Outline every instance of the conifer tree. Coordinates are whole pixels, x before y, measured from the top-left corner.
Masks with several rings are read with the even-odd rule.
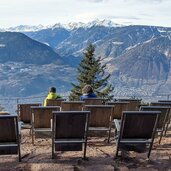
[[[78,74],[77,78],[78,84],[71,83],[73,87],[72,91],[71,89],[70,100],[79,100],[80,96],[82,93],[82,91],[81,91],[84,86],[88,84],[91,85],[94,91],[97,95],[99,97],[101,97],[105,99],[111,100],[113,96],[112,97],[111,93],[113,90],[113,89],[112,85],[108,83],[108,79],[110,78],[110,74],[105,74],[106,64],[102,65],[101,62],[102,61],[101,57],[97,58],[94,57],[95,47],[93,44],[89,44],[86,50],[83,54],[84,56],[82,60],[77,69],[78,70]]]

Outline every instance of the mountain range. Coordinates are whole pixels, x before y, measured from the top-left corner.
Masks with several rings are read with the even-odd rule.
[[[12,79],[16,86],[14,89],[19,85],[19,90],[15,91],[12,95],[16,96],[29,95],[45,92],[45,91],[49,85],[53,84],[59,87],[59,92],[69,91],[71,87],[70,82],[76,81],[76,68],[83,56],[83,53],[89,43],[93,43],[96,47],[95,56],[100,56],[104,58],[103,62],[108,64],[106,72],[111,74],[110,82],[115,86],[114,93],[115,96],[156,96],[162,94],[169,94],[171,86],[170,76],[171,76],[170,60],[171,54],[171,28],[152,26],[139,26],[134,25],[126,26],[114,24],[110,21],[103,20],[103,21],[98,20],[87,24],[81,23],[70,23],[67,25],[63,25],[59,23],[52,26],[20,26],[13,28],[1,29],[0,38],[0,68],[3,72],[3,75]],[[26,80],[29,75],[28,87],[25,82],[18,79],[21,77],[17,70],[17,67],[21,69],[20,66],[29,70],[25,70]],[[11,67],[16,65],[16,71],[12,72],[6,68]],[[8,96],[8,92],[1,88],[0,93]],[[8,80],[8,87],[12,88]],[[10,78],[10,73],[15,74]],[[24,90],[20,92],[22,86]],[[29,88],[31,84],[33,88]]]

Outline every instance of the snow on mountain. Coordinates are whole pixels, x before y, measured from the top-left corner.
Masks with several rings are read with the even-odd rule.
[[[52,30],[56,28],[64,28],[68,30],[73,30],[81,27],[86,28],[90,28],[94,26],[98,26],[113,27],[121,27],[124,25],[121,25],[114,23],[110,20],[101,20],[97,19],[87,23],[79,22],[70,22],[66,24],[57,23],[52,25],[43,26],[43,25],[34,26],[30,25],[20,25],[15,27],[11,27],[2,29],[0,27],[0,31],[4,32],[4,31],[21,32],[29,32],[33,31],[31,32],[39,31],[45,29],[52,29]]]
[[[8,31],[17,32],[27,32],[34,31],[38,31],[48,28],[46,26],[40,25],[36,26],[26,25],[18,25],[20,26],[6,28],[2,30]]]
[[[85,27],[88,27],[89,28],[93,26],[98,26],[113,27],[121,27],[124,25],[117,24],[113,22],[110,20],[105,20],[107,19],[102,20],[96,19],[98,20],[95,20],[86,24],[85,23]]]

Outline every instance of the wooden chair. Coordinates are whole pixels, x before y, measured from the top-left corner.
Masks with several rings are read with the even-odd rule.
[[[127,111],[128,110],[128,106],[129,102],[119,101],[121,102],[117,101],[115,102],[107,102],[106,105],[114,105],[114,111],[113,109],[112,119],[121,119],[122,113],[123,111]]]
[[[171,102],[167,102],[161,101],[163,102],[151,102],[151,104],[149,105],[154,106],[168,106],[169,108],[169,114],[167,115],[165,129],[164,134],[165,136],[168,129],[169,125],[171,121]]]
[[[52,128],[52,112],[55,111],[59,111],[62,109],[58,106],[45,106],[47,107],[42,106],[36,107],[37,106],[33,106],[31,107],[32,111],[32,144],[34,144],[34,138],[38,138],[49,137],[49,133],[51,138]]]
[[[63,101],[61,105],[61,110],[64,111],[82,111],[82,109],[85,103],[84,101]]]
[[[103,98],[86,98],[85,100],[84,98],[85,104],[86,105],[102,105],[104,100]]]
[[[0,155],[5,155],[18,154],[19,160],[20,162],[21,160],[20,143],[19,134],[18,123],[18,119],[16,115],[0,115]]]
[[[147,145],[149,145],[148,158],[149,158],[151,151],[153,143],[156,130],[157,126],[158,116],[159,118],[160,111],[124,111],[122,117],[120,127],[118,135],[118,138],[116,138],[117,147],[116,150],[116,158],[118,155],[118,153],[120,149],[125,149],[129,151],[135,151],[133,150],[135,149],[129,147],[134,147],[136,146],[134,145],[142,145],[144,144],[147,149]],[[129,146],[127,149],[125,148]]]
[[[127,99],[123,98],[125,99],[116,99],[119,101],[129,102],[127,110],[130,111],[138,111],[139,109],[139,107],[141,103],[141,99]]]
[[[32,103],[28,104],[18,104],[17,107],[17,113],[19,117],[20,121],[21,121],[25,124],[31,124],[31,119],[32,121],[31,117],[32,118],[31,110],[31,106],[39,106],[42,104],[38,103]]]
[[[169,107],[165,106],[141,106],[140,110],[145,111],[159,111],[161,112],[159,116],[159,120],[157,126],[157,132],[160,133],[159,144],[161,143],[161,140],[163,136],[165,130],[166,120],[169,113],[169,109],[170,111]]]
[[[84,110],[89,111],[91,112],[89,122],[89,129],[87,130],[92,131],[107,131],[108,133],[108,141],[107,141],[109,144],[111,131],[112,121],[112,117],[114,106],[110,105],[85,105],[85,106]]]
[[[86,156],[87,139],[88,121],[90,112],[88,111],[62,111],[60,112],[53,112],[53,116],[52,135],[52,158],[54,158],[55,154],[54,155],[55,151],[82,151],[82,146],[84,143],[84,152],[83,157],[85,160]]]
[[[66,99],[60,98],[56,99],[48,99],[46,100],[47,106],[60,106],[61,108],[61,103],[64,101],[66,101]]]

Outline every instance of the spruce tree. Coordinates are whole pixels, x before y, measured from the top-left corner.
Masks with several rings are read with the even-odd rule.
[[[96,58],[94,57],[95,47],[93,44],[89,44],[86,50],[83,54],[84,55],[82,60],[77,69],[78,70],[78,74],[77,78],[78,84],[71,83],[73,87],[69,99],[72,100],[79,100],[80,96],[81,94],[82,96],[82,88],[86,85],[88,84],[91,85],[94,91],[97,95],[99,97],[101,97],[108,100],[111,100],[113,96],[110,94],[113,90],[113,89],[112,85],[108,83],[108,79],[110,78],[110,74],[105,75],[106,64],[102,65],[101,62],[102,62],[102,58],[100,57]]]

